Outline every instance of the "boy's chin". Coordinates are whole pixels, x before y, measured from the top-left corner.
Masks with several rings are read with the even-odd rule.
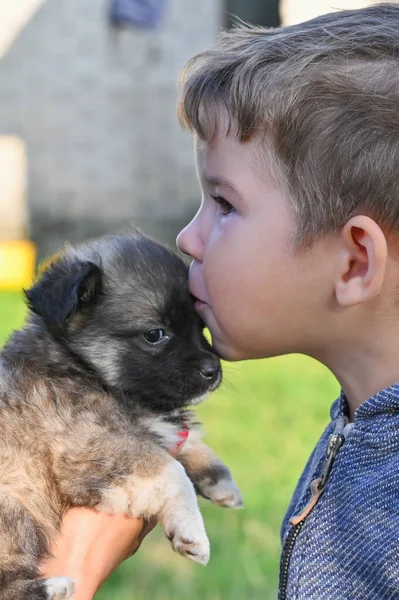
[[[244,348],[240,348],[234,341],[229,339],[220,326],[209,305],[204,305],[201,310],[200,316],[201,316],[210,334],[213,352],[223,360],[231,362],[252,359],[258,357],[247,352]]]
[[[222,360],[232,362],[260,359],[270,358],[294,352],[288,352],[284,349],[276,347],[269,348],[265,347],[250,347],[240,346],[220,335],[212,334],[212,347],[214,351]]]
[[[214,351],[221,359],[225,361],[234,362],[246,360],[254,357],[251,356],[247,356],[245,352],[242,351],[226,341],[219,339],[216,335],[212,335],[212,347]]]

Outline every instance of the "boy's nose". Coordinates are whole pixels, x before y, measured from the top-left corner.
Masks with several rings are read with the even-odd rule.
[[[200,237],[199,237],[196,225],[196,218],[194,218],[177,236],[176,244],[180,251],[189,256],[200,262],[201,262],[202,258],[202,242]]]

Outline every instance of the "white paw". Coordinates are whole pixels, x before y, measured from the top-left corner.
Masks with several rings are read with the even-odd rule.
[[[232,479],[223,478],[214,483],[211,481],[201,481],[200,487],[200,491],[205,497],[210,499],[213,502],[223,507],[234,508],[234,509],[243,508],[243,499],[240,490]]]
[[[174,524],[168,524],[165,528],[166,534],[174,550],[178,552],[182,555],[200,564],[205,565],[208,563],[210,555],[210,544],[204,526],[201,515],[198,510],[198,516],[189,518],[183,517],[178,520],[176,519]]]
[[[65,577],[55,577],[44,580],[44,584],[48,595],[48,600],[67,600],[72,599],[75,587],[75,581],[69,578]]]

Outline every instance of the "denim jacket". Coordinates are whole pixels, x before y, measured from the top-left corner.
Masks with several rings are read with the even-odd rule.
[[[282,538],[283,548],[280,577],[280,600],[380,600],[399,599],[399,383],[370,398],[357,409],[353,425],[348,428],[343,442],[332,463],[326,466],[326,456],[331,436],[343,420],[346,402],[343,394],[332,406],[330,423],[313,452],[300,479],[282,526]],[[314,483],[312,495],[311,482],[320,478],[323,471],[329,471],[326,485],[312,508],[307,506],[317,487]],[[301,512],[307,516],[298,524],[292,525],[289,520],[298,514],[301,519]]]

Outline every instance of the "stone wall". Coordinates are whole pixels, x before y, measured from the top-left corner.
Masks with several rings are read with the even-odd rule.
[[[181,131],[176,116],[176,79],[187,59],[214,43],[220,24],[225,22],[222,7],[241,11],[240,16],[247,18],[248,6],[240,0],[168,0],[167,18],[156,31],[127,30],[117,34],[109,28],[106,18],[108,0],[36,0],[32,4],[42,5],[21,31],[0,61],[0,136],[16,136],[26,145],[27,190],[31,237],[38,244],[41,255],[51,252],[66,240],[74,241],[116,230],[129,230],[134,224],[172,244],[178,229],[193,215],[198,204],[199,191],[194,172],[191,135]],[[371,3],[367,0],[303,0],[281,0],[280,8],[284,23],[293,23],[336,8],[358,7]],[[0,204],[4,222],[7,209],[3,195]],[[14,9],[17,0],[7,0]],[[24,175],[19,186],[23,191]]]
[[[46,0],[0,61],[0,135],[17,135],[26,144],[28,171],[28,199],[31,221],[31,237],[38,243],[41,255],[50,252],[66,240],[73,241],[119,229],[129,229],[134,223],[168,241],[172,241],[179,228],[194,212],[198,203],[199,193],[193,166],[192,138],[181,131],[176,116],[176,82],[178,74],[188,58],[214,43],[221,18],[221,6],[218,0],[169,0],[167,18],[156,31],[127,30],[117,34],[109,28],[106,19],[107,4],[102,0]]]

